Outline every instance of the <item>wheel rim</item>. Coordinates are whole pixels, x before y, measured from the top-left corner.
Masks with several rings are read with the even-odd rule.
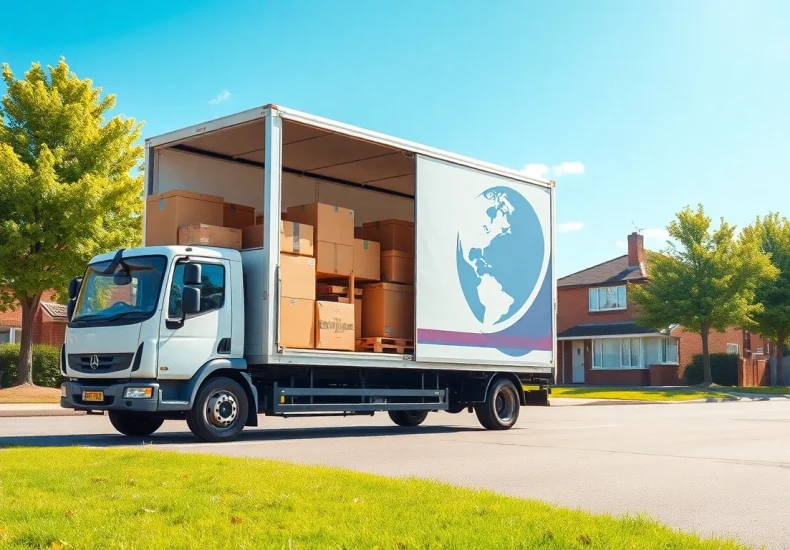
[[[503,387],[497,394],[495,400],[495,412],[499,420],[506,423],[512,421],[515,415],[517,408],[517,398],[512,388],[508,387]]]
[[[218,390],[211,394],[207,402],[206,416],[210,424],[216,428],[228,428],[235,422],[238,416],[238,403],[236,397],[230,392],[226,390]]]

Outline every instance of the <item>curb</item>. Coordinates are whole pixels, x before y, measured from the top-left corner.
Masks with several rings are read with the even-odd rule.
[[[0,410],[0,418],[13,418],[36,417],[57,417],[80,416],[84,416],[87,414],[83,411],[77,411],[65,409],[60,410],[54,409],[33,409],[29,410]]]

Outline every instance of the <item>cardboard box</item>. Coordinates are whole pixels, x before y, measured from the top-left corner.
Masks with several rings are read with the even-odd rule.
[[[320,349],[344,351],[355,351],[355,331],[354,322],[355,316],[354,305],[348,303],[325,301],[316,301],[315,349]]]
[[[312,226],[288,221],[280,221],[280,251],[283,252],[297,254],[307,256],[313,256],[314,252],[313,239],[314,229]]]
[[[316,292],[316,260],[310,257],[301,256],[286,254],[280,254],[280,283],[281,295],[285,298],[305,299],[315,301]]]
[[[402,220],[391,219],[375,222],[371,222],[363,224],[362,233],[362,238],[378,242],[381,244],[381,251],[398,250],[404,252],[413,257],[415,252],[415,232],[414,223]]]
[[[242,230],[242,249],[263,248],[263,233],[264,229],[262,223],[245,227]]]
[[[255,225],[259,225],[263,224],[263,218],[264,220],[263,214],[261,211],[256,209],[254,212],[254,223]],[[286,220],[286,212],[282,212],[281,215],[281,220]]]
[[[145,246],[172,245],[178,244],[178,232],[180,227],[197,224],[205,224],[217,226],[223,226],[223,198],[218,196],[195,193],[179,190],[175,190],[149,196],[146,201],[145,240]]]
[[[408,254],[394,249],[389,251],[381,252],[381,280],[385,282],[405,284],[414,284],[415,270],[414,257]]]
[[[347,209],[321,203],[313,203],[304,205],[287,208],[287,220],[313,226],[314,230],[314,243],[320,242],[333,243],[350,247],[354,247],[354,211]]]
[[[355,239],[353,269],[355,277],[360,280],[369,281],[379,281],[381,278],[381,263],[380,244],[373,241],[359,239]]]
[[[255,224],[254,208],[252,207],[225,202],[223,210],[223,226],[241,229]]]
[[[354,317],[355,339],[361,338],[362,330],[362,299],[357,296],[354,300]],[[348,297],[343,296],[331,295],[321,296],[319,292],[317,300],[329,302],[337,302],[346,304],[350,303]]]
[[[318,295],[334,295],[347,296],[349,291],[348,286],[324,283],[318,283],[316,286],[316,291]],[[354,296],[361,297],[363,293],[363,289],[355,286],[354,292]]]
[[[311,300],[288,298],[281,298],[280,305],[279,346],[287,348],[311,349],[315,347],[315,302]]]
[[[362,338],[379,337],[399,338],[413,340],[415,323],[414,314],[414,287],[389,283],[379,283],[372,285],[366,286],[364,293],[364,306],[362,310]]]
[[[204,224],[195,224],[178,228],[178,245],[189,245],[204,246],[228,248],[240,250],[242,246],[242,231],[238,229]]]
[[[327,277],[348,276],[353,272],[354,266],[354,247],[325,242],[315,242],[316,271],[318,275]]]
[[[307,256],[313,256],[313,244],[312,239],[313,231],[312,227],[281,220],[280,225],[280,251],[282,252]],[[259,224],[246,227],[242,229],[242,249],[263,248],[263,224]]]

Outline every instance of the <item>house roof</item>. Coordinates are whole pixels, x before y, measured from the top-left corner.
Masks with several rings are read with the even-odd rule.
[[[624,255],[613,259],[569,275],[559,279],[557,283],[557,287],[592,286],[602,284],[635,281],[643,280],[647,278],[644,265],[634,266],[628,266],[628,255]]]
[[[563,331],[557,335],[557,339],[579,339],[595,337],[610,337],[630,335],[666,334],[668,331],[659,331],[647,327],[641,326],[634,322],[612,322],[608,323],[593,323],[576,325]]]
[[[67,306],[51,302],[46,302],[42,301],[40,304],[42,308],[46,311],[49,316],[56,320],[61,320],[65,321],[67,318]]]

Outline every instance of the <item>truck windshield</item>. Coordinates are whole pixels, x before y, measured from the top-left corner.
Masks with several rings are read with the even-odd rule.
[[[156,307],[167,263],[166,256],[141,256],[122,259],[122,263],[111,273],[104,273],[113,263],[109,260],[89,265],[78,297],[72,322],[79,324],[94,322],[100,323],[127,317],[138,318],[152,314]]]

